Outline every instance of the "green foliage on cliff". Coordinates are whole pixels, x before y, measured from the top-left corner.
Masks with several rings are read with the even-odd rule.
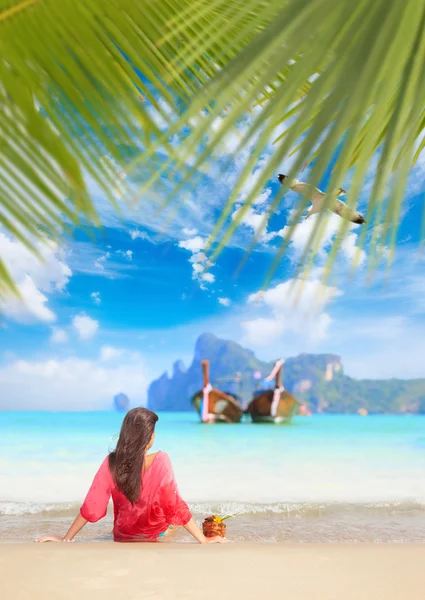
[[[361,408],[365,408],[372,414],[397,413],[416,413],[421,411],[425,414],[425,379],[415,380],[400,380],[396,379],[386,380],[356,380],[343,375],[330,382],[322,381],[310,391],[301,395],[315,411],[320,405],[320,410],[329,413],[355,413]]]

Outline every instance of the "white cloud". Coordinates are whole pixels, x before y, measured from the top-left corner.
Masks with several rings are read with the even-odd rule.
[[[102,361],[107,361],[121,357],[123,355],[124,351],[123,349],[116,348],[109,346],[105,346],[101,348],[100,359]]]
[[[205,283],[213,283],[215,280],[215,275],[210,272],[205,272],[206,268],[214,265],[208,260],[206,255],[203,250],[206,245],[206,240],[200,236],[196,236],[187,240],[179,241],[179,247],[191,252],[191,256],[189,260],[192,264],[192,268],[193,272],[192,277],[195,280],[199,281],[201,289],[205,290],[206,288]]]
[[[198,263],[193,263],[192,267],[194,272],[194,276],[196,276],[196,277],[202,273],[203,273],[204,269],[204,267],[202,264]]]
[[[253,229],[255,233],[259,230],[263,222],[264,218],[264,214],[256,213],[250,206],[246,211],[242,218],[242,223]],[[238,219],[239,214],[244,207],[241,206],[235,210],[232,215],[232,220]]]
[[[209,283],[213,283],[215,281],[215,277],[213,273],[207,272],[208,273],[203,273],[201,277],[202,277],[203,280]]]
[[[237,203],[244,203],[248,197],[251,193],[253,189],[257,184],[267,164],[268,157],[263,155],[259,160],[255,166],[251,173],[245,180],[238,198]],[[254,200],[254,206],[264,203],[269,197],[271,193],[271,189],[267,189],[260,193],[258,198]]]
[[[268,231],[267,224],[269,217],[266,210],[262,209],[262,205],[266,204],[269,199],[272,192],[271,188],[268,188],[262,192],[253,204],[253,205],[246,209],[246,211],[242,217],[241,223],[252,230],[254,234],[258,235],[261,230],[263,230],[259,240],[260,242],[267,243],[282,233],[279,231]],[[236,220],[243,209],[244,205],[239,203],[248,195],[249,189],[247,189],[246,192],[242,192],[238,198],[238,202],[234,211],[231,216],[232,221]],[[261,169],[257,169],[253,174],[254,182],[258,177],[257,173],[261,173]]]
[[[6,317],[24,323],[40,320],[47,322],[53,322],[56,318],[55,313],[47,306],[48,300],[47,294],[64,290],[72,274],[71,270],[62,258],[57,245],[49,241],[36,243],[37,248],[41,256],[41,260],[32,254],[23,244],[8,237],[4,233],[0,233],[0,255],[13,279],[17,285],[21,298],[10,296],[0,303],[0,309]]]
[[[17,284],[17,287],[21,298],[16,298],[12,295],[2,302],[1,307],[4,314],[9,318],[19,322],[26,323],[36,320],[48,322],[53,322],[56,318],[55,314],[46,305],[49,299],[38,290],[33,280],[30,276],[26,275],[21,283]]]
[[[104,271],[105,267],[104,263],[109,259],[111,255],[110,252],[106,252],[95,260],[94,265],[98,270]]]
[[[258,206],[263,204],[267,202],[269,199],[271,195],[272,191],[270,188],[265,188],[267,189],[263,191],[255,202],[255,206]]]
[[[343,295],[339,289],[322,284],[319,279],[313,280],[291,279],[266,291],[253,294],[248,298],[248,303],[255,305],[264,313],[257,318],[245,321],[241,323],[243,334],[242,342],[248,345],[259,346],[265,346],[279,340],[284,333],[295,333],[317,343],[325,338],[332,320],[324,308],[334,297]]]
[[[124,250],[118,250],[117,253],[119,255],[126,259],[131,261],[133,257],[133,251],[131,250],[122,251]]]
[[[129,233],[131,238],[133,241],[137,239],[143,239],[148,240],[149,238],[148,234],[142,231],[136,230],[131,230]]]
[[[366,254],[364,250],[359,250],[357,245],[358,237],[356,233],[352,232],[347,234],[341,245],[341,250],[343,254],[351,264],[355,260],[359,266],[365,263],[366,259]]]
[[[229,298],[219,297],[218,300],[218,302],[222,305],[226,307],[230,306],[231,302]]]
[[[53,327],[52,332],[50,339],[51,343],[58,343],[58,344],[67,342],[68,340],[68,336],[67,332],[63,329],[55,327]]]
[[[81,340],[88,340],[94,337],[99,327],[99,322],[83,314],[75,316],[72,321],[72,325],[76,330]]]
[[[191,262],[198,262],[203,263],[205,262],[207,258],[205,253],[203,252],[197,252],[191,256],[190,261]]]
[[[100,292],[92,292],[90,295],[91,298],[96,305],[100,305],[101,303],[101,301]]]
[[[319,218],[322,217],[318,214],[310,216],[307,220],[303,217],[293,230],[290,246],[295,251],[298,256],[302,255],[306,249]],[[323,228],[317,250],[317,257],[322,260],[325,259],[333,241],[341,226],[341,218],[335,214],[323,215],[324,222]],[[358,227],[354,224],[349,226],[349,231],[346,236],[341,245],[340,250],[347,260],[352,261],[358,251],[357,247],[358,235],[353,229]],[[290,225],[287,225],[277,234],[284,238],[287,233],[289,233]],[[359,265],[363,264],[366,259],[365,251],[361,250],[359,254]],[[289,220],[294,217],[297,211],[292,209],[289,214]]]
[[[205,239],[199,236],[195,236],[195,237],[185,240],[179,242],[179,247],[189,251],[195,253],[199,252],[205,248]]]
[[[195,188],[185,188],[171,201],[169,209],[173,215],[172,219],[167,220],[167,227],[164,231],[164,212],[158,211],[158,207],[163,200],[163,194],[156,189],[151,189],[143,195],[146,202],[132,203],[123,206],[123,217],[119,222],[110,204],[105,201],[100,190],[92,180],[88,182],[91,193],[101,210],[103,222],[110,227],[125,227],[124,222],[133,222],[129,235],[136,240],[138,229],[149,228],[149,232],[159,233],[162,239],[181,240],[187,237],[193,238],[197,233],[202,238],[206,239],[216,223],[217,211],[223,211],[236,180],[253,150],[259,135],[252,138],[244,150],[236,154],[232,151],[232,163],[224,170],[222,160],[217,160],[200,169],[203,175]],[[242,203],[254,180],[260,174],[264,164],[264,156],[271,156],[271,149],[267,148],[259,164],[254,170],[253,178],[249,179],[242,190],[238,202]],[[135,168],[128,176],[129,195],[135,198],[140,197],[140,175]],[[235,234],[230,242],[232,246],[245,248],[248,241],[246,228],[240,228]],[[243,135],[251,121],[248,115],[238,127],[239,131],[232,132],[237,136]],[[263,203],[268,192],[260,189],[255,205]]]
[[[189,228],[185,227],[184,229],[183,227],[183,234],[186,236],[191,237],[195,236],[198,232],[199,231],[195,228]]]
[[[277,341],[285,329],[284,324],[281,320],[273,318],[268,318],[258,317],[260,318],[242,322],[241,325],[243,333],[242,343],[255,346],[262,346]]]
[[[62,360],[52,359],[41,361],[14,360],[0,368],[0,385],[2,392],[0,399],[0,409],[26,410],[30,409],[55,410],[105,410],[112,406],[113,396],[117,393],[122,392],[128,395],[133,405],[145,404],[146,398],[147,381],[145,366],[141,358],[131,355],[128,360],[115,364],[106,364],[98,360],[88,360],[72,357]]]
[[[242,131],[235,128],[233,128],[229,131],[228,131],[224,138],[218,145],[214,150],[214,156],[229,155],[233,155],[237,149],[241,142],[243,135]],[[210,134],[216,134],[222,126],[225,126],[225,117],[216,117],[210,124],[209,128]]]

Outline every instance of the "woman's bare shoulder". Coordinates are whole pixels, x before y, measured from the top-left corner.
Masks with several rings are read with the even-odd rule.
[[[145,460],[145,468],[147,469],[151,466],[154,461],[160,461],[161,459],[164,455],[166,456],[164,452],[160,451],[157,451],[157,452],[149,454],[146,455]]]

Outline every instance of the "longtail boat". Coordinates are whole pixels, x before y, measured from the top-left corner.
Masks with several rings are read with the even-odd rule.
[[[299,403],[295,397],[284,389],[282,382],[282,371],[284,360],[278,360],[269,376],[265,380],[272,381],[275,377],[275,386],[274,390],[270,389],[262,390],[255,392],[254,396],[247,408],[247,413],[251,415],[253,423],[270,423],[279,424],[289,422],[298,411]]]
[[[209,376],[209,360],[201,361],[203,376],[203,389],[196,393],[192,398],[192,404],[200,416],[202,422],[213,423],[236,423],[240,422],[243,415],[243,411],[238,401],[232,395],[220,391],[212,387]]]

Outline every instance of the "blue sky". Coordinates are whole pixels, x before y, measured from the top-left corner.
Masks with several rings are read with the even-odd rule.
[[[341,354],[346,372],[353,377],[425,377],[422,357],[425,350],[425,260],[417,253],[423,205],[423,163],[412,170],[399,233],[395,263],[387,277],[382,267],[369,286],[366,282],[367,245],[362,264],[353,280],[347,277],[358,239],[359,226],[353,226],[338,259],[332,283],[325,289],[320,282],[320,270],[329,252],[339,221],[333,215],[314,267],[305,282],[300,302],[294,307],[292,282],[297,264],[314,220],[300,223],[288,251],[263,293],[259,294],[298,199],[292,191],[286,194],[278,211],[272,216],[265,233],[241,271],[237,272],[262,216],[279,188],[277,180],[270,181],[230,243],[211,266],[203,248],[247,154],[237,156],[228,171],[220,173],[221,160],[232,155],[239,138],[228,138],[213,162],[210,174],[204,174],[194,189],[186,188],[176,200],[177,212],[170,218],[156,210],[161,198],[157,192],[144,195],[137,206],[118,217],[92,182],[88,182],[104,222],[103,230],[78,230],[59,247],[43,246],[44,263],[37,263],[19,243],[0,231],[0,251],[20,287],[25,303],[11,299],[3,305],[0,340],[0,409],[93,409],[110,407],[114,393],[125,391],[134,404],[145,402],[147,384],[181,358],[189,364],[197,335],[206,331],[243,343],[265,360],[307,352],[331,352]],[[261,157],[232,212],[237,211],[263,164]],[[364,209],[368,186],[358,205]],[[320,305],[317,299],[321,290],[323,301]],[[290,167],[283,164],[282,173]]]

